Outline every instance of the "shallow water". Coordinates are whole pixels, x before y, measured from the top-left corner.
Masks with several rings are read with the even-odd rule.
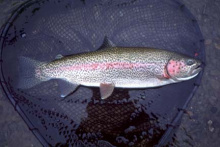
[[[204,0],[205,1],[188,1],[184,0],[184,2],[187,6],[194,14],[198,21],[204,36],[206,40],[207,51],[207,64],[205,72],[203,79],[203,82],[192,101],[189,108],[191,116],[190,115],[191,119],[189,119],[188,115],[184,115],[183,122],[180,127],[176,134],[177,134],[175,145],[178,146],[204,146],[208,144],[213,144],[214,147],[218,143],[217,138],[219,137],[220,133],[218,129],[219,125],[219,121],[218,117],[220,114],[218,111],[218,105],[219,107],[218,98],[220,89],[219,82],[219,67],[216,66],[219,61],[218,57],[220,50],[220,44],[218,36],[220,32],[213,27],[217,28],[218,22],[218,11],[219,11],[215,5],[219,5],[219,2],[214,1],[208,3]],[[0,138],[0,145],[5,146],[13,146],[17,144],[19,139],[20,146],[41,146],[39,143],[25,125],[23,121],[14,110],[14,109],[5,97],[4,95],[0,95],[0,110],[3,109],[0,113],[2,119],[0,125],[6,129],[2,130]],[[5,10],[1,9],[2,13],[0,13],[3,21],[0,23],[3,23],[12,11],[21,1],[14,3],[14,1],[0,1],[0,6],[5,8]]]

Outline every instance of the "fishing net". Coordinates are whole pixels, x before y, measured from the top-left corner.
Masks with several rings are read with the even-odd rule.
[[[14,13],[2,29],[1,38],[1,53],[0,64],[1,72],[0,76],[3,89],[17,111],[25,121],[31,130],[44,146],[70,146],[79,147],[96,146],[100,147],[125,146],[150,146],[157,145],[162,146],[166,144],[170,141],[174,132],[189,101],[192,97],[200,82],[202,74],[191,80],[177,84],[173,84],[157,88],[141,89],[116,89],[111,97],[105,100],[100,99],[99,88],[80,87],[77,91],[64,99],[60,98],[56,81],[52,80],[42,83],[29,89],[22,90],[17,88],[16,84],[19,80],[18,75],[19,67],[18,58],[22,56],[44,62],[48,62],[53,61],[58,54],[69,55],[84,52],[96,51],[102,44],[105,37],[112,41],[116,46],[135,47],[151,47],[174,51],[205,61],[204,44],[202,36],[196,20],[182,3],[176,0],[102,0],[30,0],[19,7]]]

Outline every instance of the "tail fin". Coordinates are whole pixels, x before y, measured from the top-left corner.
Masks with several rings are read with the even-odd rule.
[[[23,89],[27,89],[32,87],[40,83],[42,79],[37,78],[35,75],[35,69],[40,66],[44,64],[43,62],[36,61],[32,59],[25,57],[19,57],[19,77],[18,81],[17,88]]]

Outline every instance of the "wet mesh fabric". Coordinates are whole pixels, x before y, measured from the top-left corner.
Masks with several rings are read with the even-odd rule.
[[[58,54],[69,55],[84,52],[96,51],[102,44],[105,37],[112,41],[116,46],[137,47],[152,47],[179,52],[204,61],[204,44],[202,36],[196,21],[186,7],[176,0],[103,0],[32,0],[22,5],[14,14],[5,26],[2,32],[1,39],[1,85],[15,108],[25,121],[31,130],[41,142],[45,146],[104,147],[121,146],[150,146],[157,145],[167,130],[172,126],[175,119],[196,90],[201,78],[201,74],[197,77],[188,81],[156,88],[142,89],[125,89],[119,88],[115,89],[111,97],[105,100],[100,99],[99,88],[92,88],[81,86],[72,94],[64,99],[60,98],[58,87],[56,80],[51,80],[40,84],[29,89],[23,90],[16,88],[16,84],[19,80],[18,75],[19,67],[18,58],[23,56],[43,62],[48,62],[53,61]]]

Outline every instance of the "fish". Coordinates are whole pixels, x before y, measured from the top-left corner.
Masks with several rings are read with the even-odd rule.
[[[201,61],[180,53],[169,51],[164,49],[160,49],[148,47],[118,47],[109,40],[104,40],[104,42],[100,49],[95,51],[76,54],[66,56],[58,55],[56,59],[50,62],[41,62],[23,56],[19,58],[19,77],[18,88],[23,89],[28,89],[45,81],[48,81],[52,79],[57,79],[60,93],[60,97],[64,98],[68,96],[80,86],[95,87],[99,87],[100,91],[101,99],[105,99],[111,96],[115,88],[152,88],[180,82],[192,79],[198,75],[202,69],[201,65]]]

